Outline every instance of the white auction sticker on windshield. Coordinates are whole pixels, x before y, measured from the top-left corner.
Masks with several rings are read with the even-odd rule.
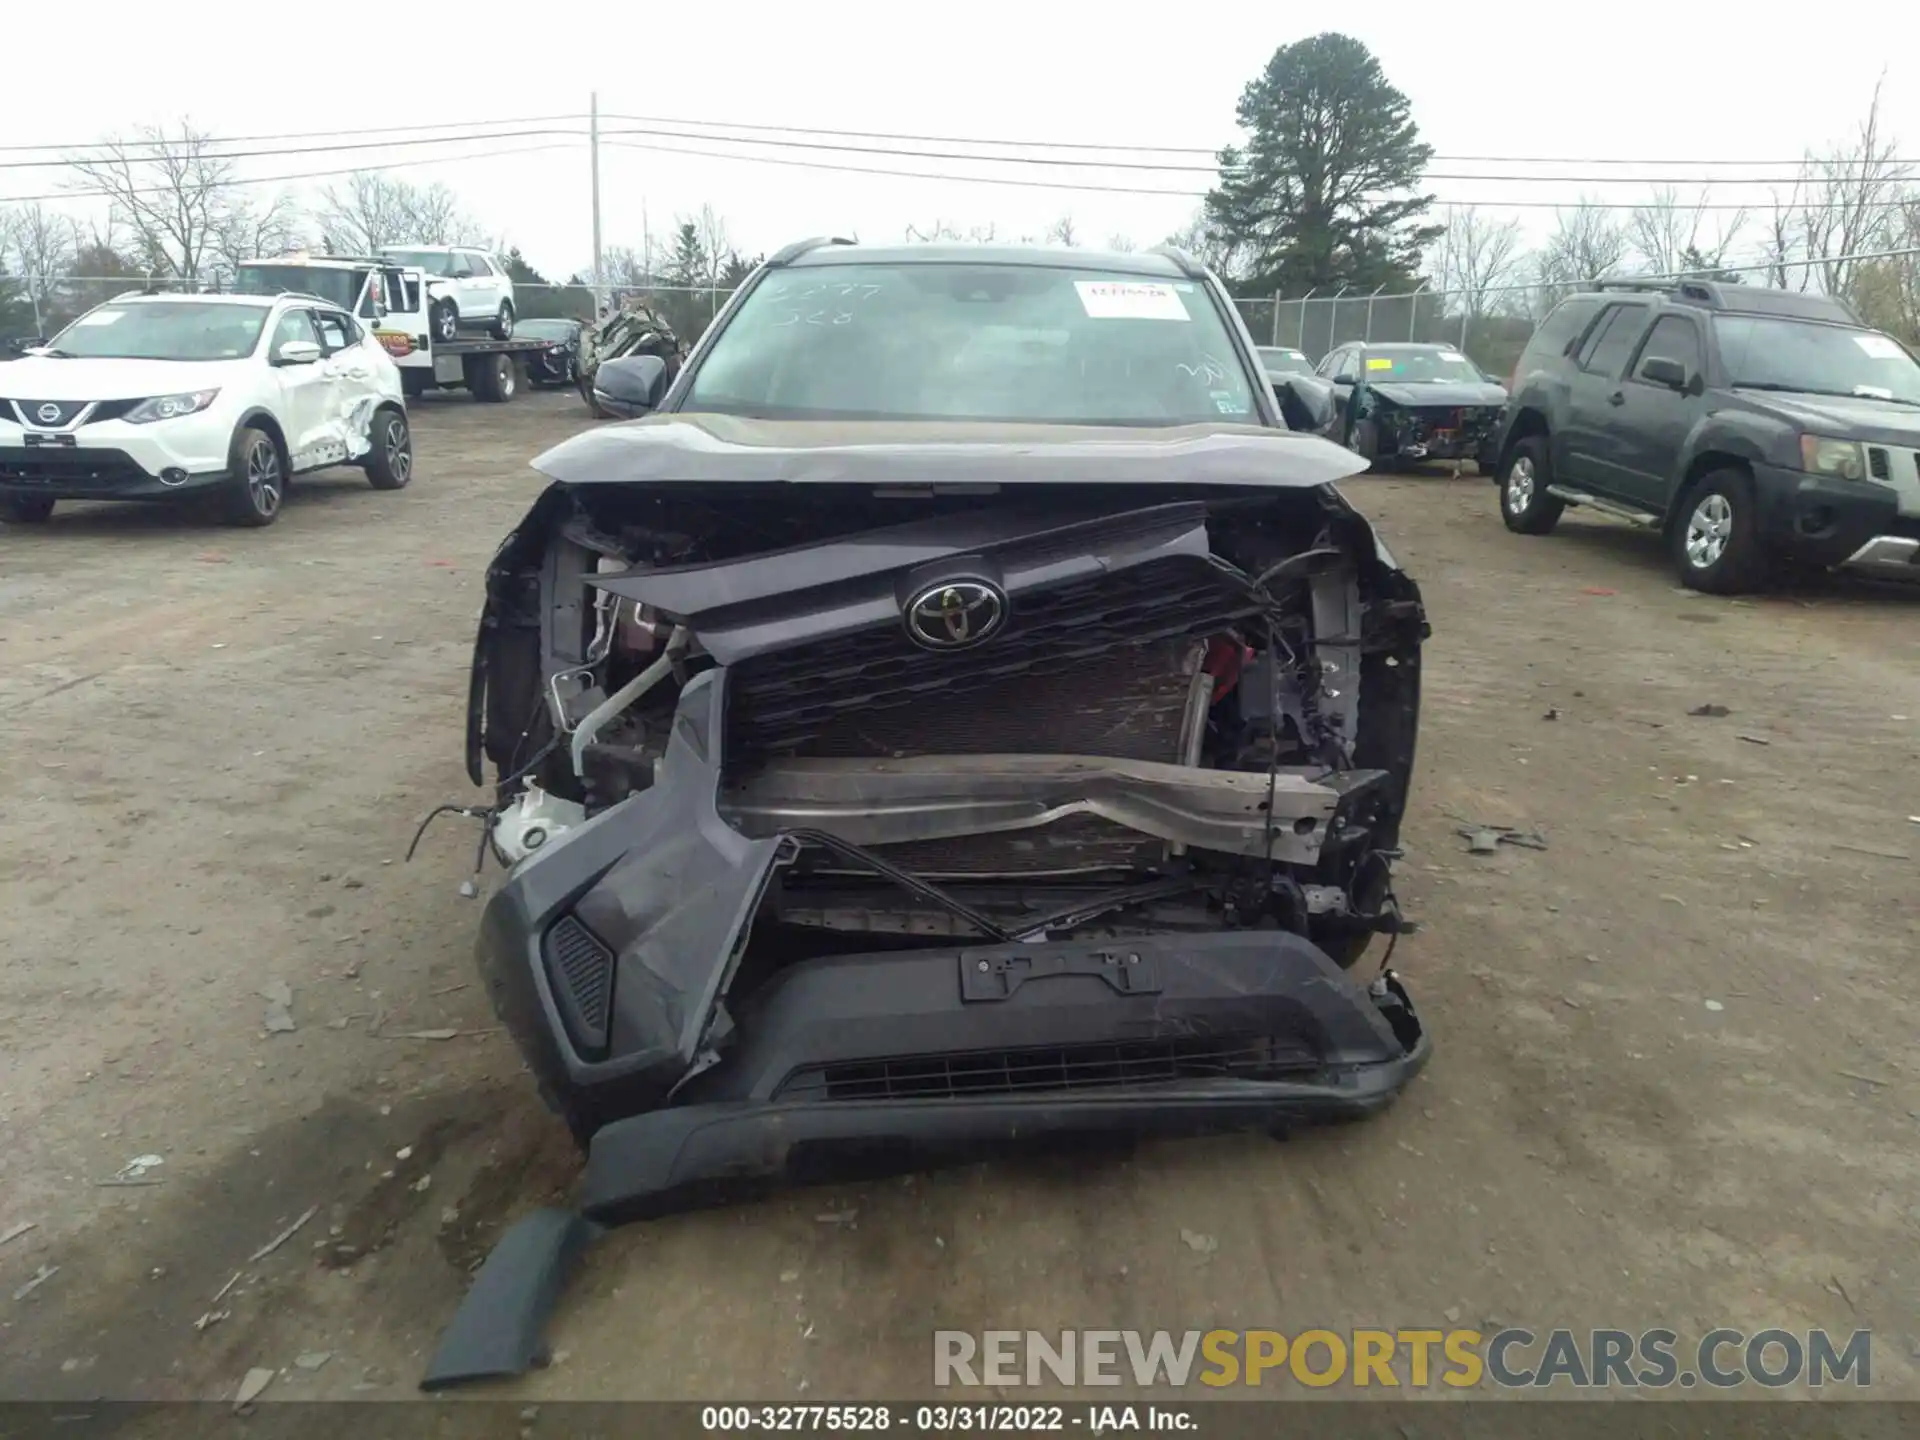
[[[1444,362],[1463,365],[1468,363],[1467,358],[1463,355],[1456,353],[1441,353],[1439,357]]]
[[[1133,282],[1075,281],[1075,285],[1086,314],[1093,318],[1129,318],[1186,321],[1190,318],[1174,287],[1168,284]]]
[[[97,326],[110,324],[121,318],[125,312],[117,311],[96,311],[81,317],[73,323],[77,326]]]
[[[1854,336],[1856,344],[1870,357],[1881,359],[1901,359],[1904,353],[1898,343],[1886,336],[1874,334]]]

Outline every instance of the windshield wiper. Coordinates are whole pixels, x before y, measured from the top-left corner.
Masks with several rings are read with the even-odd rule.
[[[55,348],[41,348],[36,352],[39,356],[51,358],[76,358],[69,352]]]

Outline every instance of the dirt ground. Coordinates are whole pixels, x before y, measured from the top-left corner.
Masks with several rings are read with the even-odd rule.
[[[1402,900],[1425,928],[1395,955],[1438,1043],[1434,1062],[1390,1115],[1334,1134],[1154,1145],[1126,1162],[1001,1165],[791,1196],[616,1232],[590,1256],[549,1331],[556,1364],[505,1390],[538,1397],[902,1398],[929,1392],[932,1329],[1407,1325],[1872,1328],[1876,1392],[1920,1396],[1920,1018],[1908,989],[1920,931],[1920,597],[1843,582],[1731,603],[1679,591],[1655,541],[1575,516],[1548,539],[1507,534],[1486,482],[1436,472],[1350,486],[1426,591],[1434,627]],[[417,406],[418,480],[403,494],[375,494],[351,471],[303,483],[273,529],[225,531],[151,509],[71,506],[41,530],[0,532],[0,1230],[36,1227],[0,1245],[0,1396],[228,1396],[250,1366],[280,1369],[269,1398],[405,1396],[499,1227],[570,1186],[576,1166],[469,973],[475,826],[444,819],[403,864],[413,827],[434,803],[475,799],[460,769],[466,670],[484,560],[538,488],[527,459],[587,423],[574,396],[528,395],[503,408],[451,397]],[[1468,855],[1466,822],[1539,828],[1549,848]],[[268,1028],[282,985],[293,1030]]]

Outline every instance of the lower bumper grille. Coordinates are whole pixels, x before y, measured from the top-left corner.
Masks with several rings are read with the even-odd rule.
[[[1210,1036],[905,1057],[797,1069],[781,1085],[776,1096],[786,1101],[855,1101],[949,1099],[1141,1085],[1192,1079],[1272,1079],[1313,1070],[1318,1063],[1307,1047],[1261,1036]]]
[[[611,949],[574,917],[567,914],[554,925],[547,933],[544,950],[549,980],[571,1040],[583,1054],[593,1059],[603,1055],[608,1045],[615,957]]]
[[[0,447],[0,484],[52,489],[70,488],[107,489],[149,484],[153,477],[122,451],[112,449]]]

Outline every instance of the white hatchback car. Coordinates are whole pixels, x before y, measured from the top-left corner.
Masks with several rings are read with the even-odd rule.
[[[383,247],[382,256],[396,263],[422,270],[427,277],[429,318],[435,343],[455,341],[462,327],[481,328],[502,341],[512,338],[517,315],[513,281],[498,258],[479,248],[456,246]]]
[[[291,476],[336,465],[359,466],[376,489],[402,489],[412,477],[413,457],[399,370],[376,339],[345,310],[314,297],[132,295],[97,307],[21,359],[0,365],[0,519],[18,525],[45,521],[61,499],[136,500],[212,499],[234,524],[262,526],[278,518]]]

